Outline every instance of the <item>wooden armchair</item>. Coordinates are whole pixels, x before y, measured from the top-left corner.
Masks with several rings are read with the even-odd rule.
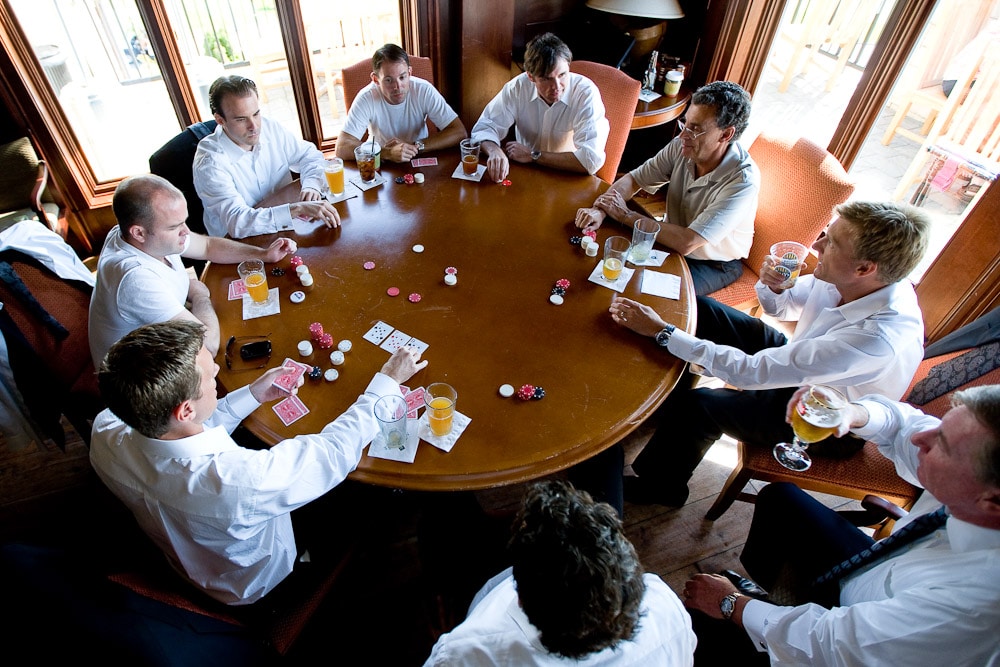
[[[48,171],[46,163],[38,157],[28,137],[24,137],[0,146],[0,230],[5,229],[16,222],[27,219],[35,218],[65,239],[67,234],[67,221],[61,218],[58,205],[53,201],[46,189],[48,178]]]
[[[610,128],[605,150],[606,158],[604,163],[595,175],[608,183],[613,183],[627,142],[641,87],[641,83],[619,69],[588,61],[571,61],[570,71],[583,75],[595,83],[601,94]]]

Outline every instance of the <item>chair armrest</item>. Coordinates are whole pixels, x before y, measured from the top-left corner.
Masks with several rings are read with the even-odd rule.
[[[44,160],[38,160],[38,170],[33,188],[31,194],[31,208],[41,222],[51,229],[55,229],[47,214],[42,206],[41,197],[47,184],[48,172],[47,166]]]
[[[864,508],[871,512],[879,512],[883,513],[885,517],[897,520],[907,516],[908,512],[902,508],[895,504],[878,496],[868,494],[862,499],[861,503]]]

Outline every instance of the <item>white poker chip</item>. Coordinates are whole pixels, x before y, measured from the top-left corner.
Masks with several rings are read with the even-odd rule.
[[[418,184],[422,184],[424,182],[425,178],[423,173],[414,173],[414,182]]]
[[[291,302],[296,303],[302,303],[305,299],[305,293],[301,291],[293,291],[289,296]]]
[[[514,387],[509,384],[504,384],[499,387],[499,392],[502,397],[508,398],[514,395],[515,391]]]
[[[330,353],[330,360],[333,365],[340,365],[344,363],[345,359],[344,353],[339,350]]]
[[[555,305],[562,305],[564,302],[564,298],[557,294],[552,294],[549,298],[550,302]]]
[[[424,250],[424,246],[420,244],[417,244],[412,247],[413,252],[418,253],[422,253]]]
[[[332,368],[325,371],[324,376],[326,381],[332,382],[338,379],[339,373],[336,369],[332,369]]]
[[[341,352],[345,353],[349,352],[352,348],[352,344],[350,340],[344,340],[338,342],[337,349]]]
[[[444,277],[444,283],[450,286],[453,286],[457,284],[457,276],[450,274],[446,274]]]

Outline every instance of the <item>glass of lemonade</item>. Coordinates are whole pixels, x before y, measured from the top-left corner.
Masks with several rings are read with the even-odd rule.
[[[808,445],[822,440],[833,434],[840,422],[848,401],[838,390],[822,385],[812,385],[800,398],[793,411],[791,423],[794,434],[793,443],[780,443],[774,447],[773,453],[778,462],[785,467],[798,472],[807,470],[811,465],[811,459],[806,452]]]
[[[425,390],[424,400],[427,410],[429,427],[434,436],[447,436],[452,430],[457,392],[450,385],[443,383],[431,383]]]
[[[238,266],[238,273],[242,279],[246,288],[252,299],[256,303],[264,303],[268,301],[269,295],[269,291],[266,274],[263,260],[253,259],[241,262]]]
[[[645,262],[649,259],[656,237],[660,230],[660,225],[652,219],[646,218],[641,218],[634,223],[633,230],[632,243],[631,247],[630,258],[633,263],[640,263]]]
[[[342,159],[335,157],[327,160],[325,174],[331,195],[336,196],[343,195],[345,186],[344,177],[344,163]]]
[[[386,448],[401,450],[405,449],[407,438],[407,408],[405,400],[399,395],[388,395],[380,398],[375,404],[374,411]]]
[[[632,243],[628,238],[619,236],[613,236],[606,239],[602,270],[604,279],[610,282],[617,281],[621,274]]]

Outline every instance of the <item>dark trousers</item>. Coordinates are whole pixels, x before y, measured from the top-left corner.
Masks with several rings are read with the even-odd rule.
[[[742,274],[744,266],[741,260],[722,261],[708,260],[701,260],[685,258],[692,276],[692,281],[695,292],[698,296],[706,295],[721,289],[736,281]]]

